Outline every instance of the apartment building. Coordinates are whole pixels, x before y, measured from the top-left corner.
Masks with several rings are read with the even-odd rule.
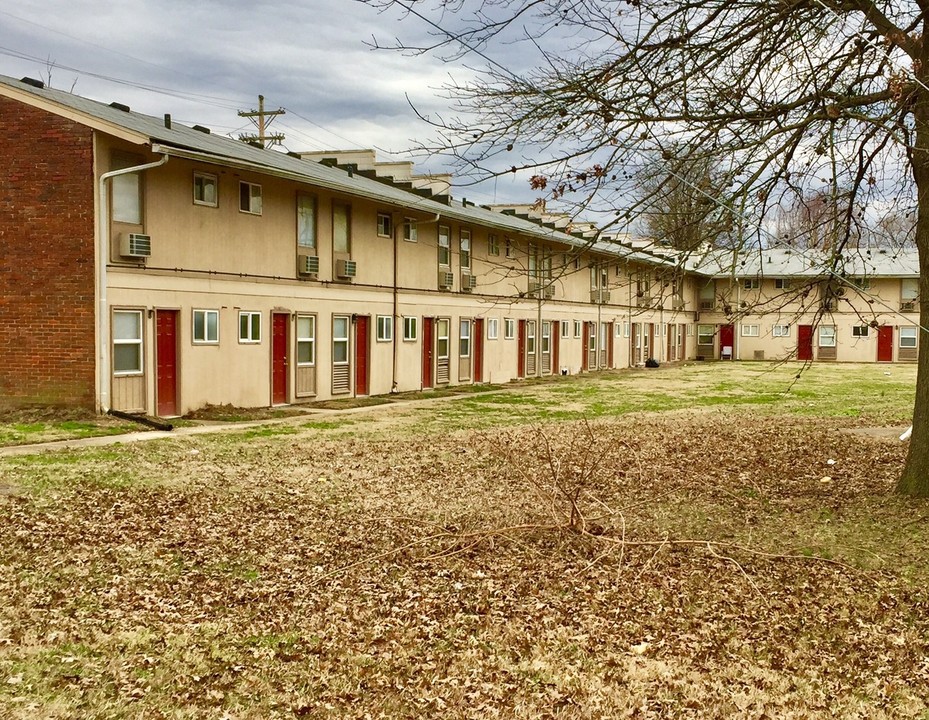
[[[775,358],[901,361],[915,359],[916,260],[908,255],[862,267],[860,275],[897,313],[877,313],[865,323],[860,308],[837,300],[828,316],[801,295],[773,309],[792,282],[811,280],[814,272],[768,254],[733,271],[719,254],[687,259],[611,242],[538,207],[484,207],[449,196],[449,177],[416,176],[410,163],[378,163],[370,150],[295,155],[262,149],[191,127],[45,87],[37,80],[0,78],[0,170],[0,405],[66,404],[174,417],[207,404],[265,406],[553,375],[689,359]]]

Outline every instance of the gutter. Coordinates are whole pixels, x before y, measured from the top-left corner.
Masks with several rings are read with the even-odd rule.
[[[98,298],[97,326],[98,334],[98,405],[101,412],[106,413],[110,412],[110,364],[109,360],[110,332],[110,321],[107,302],[107,266],[110,255],[110,235],[109,208],[107,188],[107,181],[114,177],[126,174],[136,173],[161,166],[168,162],[169,156],[164,154],[161,160],[136,166],[103,173],[99,179],[100,202],[99,206],[98,221]]]

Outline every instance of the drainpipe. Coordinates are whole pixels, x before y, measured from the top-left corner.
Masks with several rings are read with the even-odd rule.
[[[107,184],[108,179],[121,175],[139,172],[161,166],[168,162],[169,156],[165,154],[161,160],[136,166],[103,173],[99,179],[100,207],[98,215],[99,260],[98,273],[98,311],[97,316],[98,338],[98,361],[99,403],[100,409],[104,414],[110,410],[110,379],[109,346],[110,324],[107,302],[107,266],[110,256],[110,229]]]
[[[391,393],[396,393],[398,390],[398,380],[397,376],[398,366],[398,355],[399,345],[397,341],[398,334],[403,330],[399,315],[398,300],[398,235],[402,230],[402,224],[394,222],[393,241],[393,272],[392,295],[394,324],[392,336],[392,382]]]

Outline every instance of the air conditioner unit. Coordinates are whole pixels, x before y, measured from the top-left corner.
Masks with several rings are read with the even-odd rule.
[[[672,306],[674,310],[683,310],[685,306],[685,301],[681,299],[674,299]]]
[[[900,307],[901,311],[915,311],[915,301],[902,301]]]
[[[600,290],[590,290],[590,302],[596,304],[600,302]]]
[[[298,255],[298,274],[315,275],[319,273],[319,256]]]
[[[336,265],[336,276],[339,278],[349,279],[356,276],[357,266],[356,261],[346,260],[337,260]]]
[[[149,235],[134,233],[124,233],[121,237],[120,255],[124,257],[143,258],[151,257],[151,238]]]
[[[462,290],[473,290],[476,286],[476,277],[470,274],[462,273],[461,278],[461,286]]]
[[[440,289],[448,289],[452,287],[454,282],[454,275],[452,272],[444,271],[438,271],[438,285]]]
[[[538,297],[540,292],[542,288],[540,283],[536,282],[529,282],[528,289],[528,297]]]
[[[637,298],[637,307],[649,307],[652,303],[652,296],[643,295],[643,296]]]
[[[547,285],[544,290],[544,295],[545,299],[552,299],[555,294],[555,290],[553,285]]]
[[[715,300],[700,300],[700,310],[715,310]]]
[[[609,303],[611,299],[611,295],[610,291],[606,291],[602,290],[600,293],[600,303]]]

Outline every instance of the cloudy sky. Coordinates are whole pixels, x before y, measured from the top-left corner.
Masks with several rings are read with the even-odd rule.
[[[207,0],[195,3],[177,0],[128,0],[118,3],[89,2],[85,0],[21,0],[0,10],[0,75],[40,78],[54,87],[106,102],[119,101],[140,112],[156,116],[171,113],[176,122],[206,125],[216,133],[233,135],[254,130],[236,111],[255,109],[261,93],[268,109],[286,108],[287,114],[276,119],[271,130],[286,134],[285,148],[294,151],[374,146],[382,159],[406,158],[403,152],[432,133],[410,108],[410,101],[423,114],[449,113],[448,102],[438,90],[452,77],[459,81],[469,77],[475,58],[449,64],[433,56],[406,57],[397,53],[371,50],[367,44],[374,36],[387,41],[401,34],[406,40],[426,37],[428,27],[414,18],[379,12],[355,0],[266,0],[260,3]],[[461,188],[454,194],[479,202],[513,202],[533,199],[524,179],[503,179],[480,188]],[[417,169],[439,171],[445,168],[421,158],[416,160]]]

